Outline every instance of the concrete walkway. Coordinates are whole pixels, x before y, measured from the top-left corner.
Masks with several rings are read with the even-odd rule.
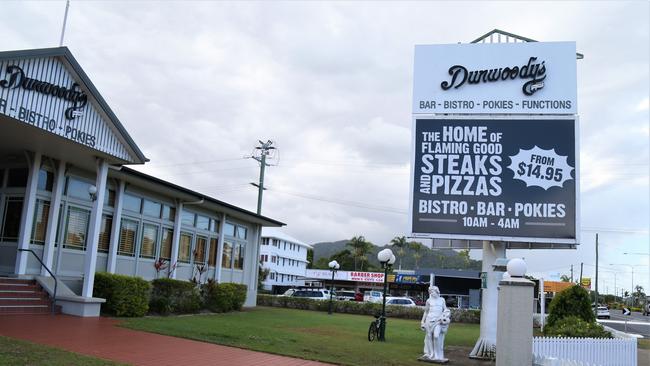
[[[326,364],[213,344],[127,329],[116,326],[119,321],[111,318],[83,318],[64,315],[2,315],[0,319],[0,335],[26,340],[96,357],[135,365],[152,366],[172,365],[249,366],[321,366]]]

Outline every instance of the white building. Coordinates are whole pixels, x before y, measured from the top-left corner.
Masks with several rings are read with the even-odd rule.
[[[96,317],[104,300],[93,297],[95,272],[107,272],[142,277],[147,280],[164,276],[186,281],[197,276],[201,282],[210,279],[247,285],[248,291],[245,306],[255,306],[256,301],[260,230],[262,226],[279,226],[283,223],[132,169],[126,165],[143,164],[148,161],[67,48],[58,48],[0,52],[0,287],[20,285],[14,281],[37,281],[52,297],[58,284],[56,302],[64,313]],[[18,310],[25,312],[48,306],[18,303],[19,298],[0,290],[0,313]],[[173,136],[160,134],[166,144],[184,144]],[[159,128],[148,120],[130,123],[150,123],[152,129]],[[156,265],[159,261],[168,263],[164,269]]]
[[[285,289],[295,286],[304,286],[304,279],[307,267],[307,253],[308,249],[313,249],[310,245],[292,237],[275,228],[265,226],[262,230],[262,239],[260,249],[260,261],[263,267],[269,269],[269,273],[266,279],[263,283],[263,288],[267,290],[273,290],[277,292],[281,292]]]

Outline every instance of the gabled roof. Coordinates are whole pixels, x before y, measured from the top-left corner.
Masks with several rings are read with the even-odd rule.
[[[74,57],[68,48],[63,47],[23,50],[7,51],[0,52],[0,60],[24,59],[37,58],[54,57],[58,58],[71,68],[67,71],[73,72],[75,77],[77,78],[82,89],[85,89],[91,97],[95,100],[102,111],[109,119],[132,153],[137,160],[134,163],[142,164],[149,161],[145,156],[133,140],[117,117]]]

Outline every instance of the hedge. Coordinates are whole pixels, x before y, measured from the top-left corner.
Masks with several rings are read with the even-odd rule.
[[[329,306],[329,301],[316,300],[304,298],[266,295],[262,294],[257,294],[257,306],[281,307],[286,308],[317,311],[327,311]],[[332,301],[332,312],[365,315],[375,315],[381,313],[381,304],[367,302],[345,301]],[[423,315],[424,307],[414,307],[394,306],[388,305],[386,309],[387,316],[396,318],[411,319],[421,319]],[[480,310],[474,310],[450,308],[452,318],[452,322],[467,323],[480,323]]]
[[[611,333],[607,331],[599,324],[595,322],[587,322],[577,316],[568,316],[556,321],[554,325],[549,325],[544,328],[544,335],[551,337],[562,337],[595,338],[612,338]]]
[[[203,307],[201,295],[195,284],[191,282],[165,278],[160,278],[152,281],[153,288],[151,293],[151,297],[149,301],[149,306],[152,312],[165,315],[170,313],[179,314],[196,313]]]
[[[93,292],[94,296],[106,299],[106,303],[102,307],[103,312],[120,317],[137,317],[144,316],[147,312],[149,308],[149,296],[151,288],[151,284],[147,281],[141,278],[103,272],[95,273],[94,285]]]
[[[215,312],[222,312],[237,311],[241,310],[246,299],[247,286],[245,285],[232,283],[223,283],[219,284],[215,282],[208,282],[202,286],[204,305],[208,310]]]

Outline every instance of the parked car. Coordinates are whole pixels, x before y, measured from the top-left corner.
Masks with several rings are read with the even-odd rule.
[[[355,301],[355,292],[353,291],[336,291],[336,300],[345,301]]]
[[[388,297],[387,295],[386,300],[386,305],[392,305],[410,307],[415,307],[416,303],[410,298],[406,297]]]
[[[287,297],[292,296],[295,291],[297,291],[298,290],[291,288],[293,289],[287,289],[283,294],[277,295],[280,296]]]
[[[410,297],[409,298],[414,301],[414,303],[418,306],[423,306],[427,303],[423,300],[418,298]]]
[[[603,318],[610,319],[610,313],[607,307],[603,306],[598,306],[596,314],[597,318]]]
[[[363,297],[363,301],[366,302],[381,303],[383,299],[383,297],[382,292],[378,291],[366,291]]]
[[[310,289],[308,290],[298,290],[294,292],[291,296],[293,297],[306,298],[317,300],[329,300],[330,295],[330,291],[325,289]],[[335,293],[332,294],[335,295]]]

